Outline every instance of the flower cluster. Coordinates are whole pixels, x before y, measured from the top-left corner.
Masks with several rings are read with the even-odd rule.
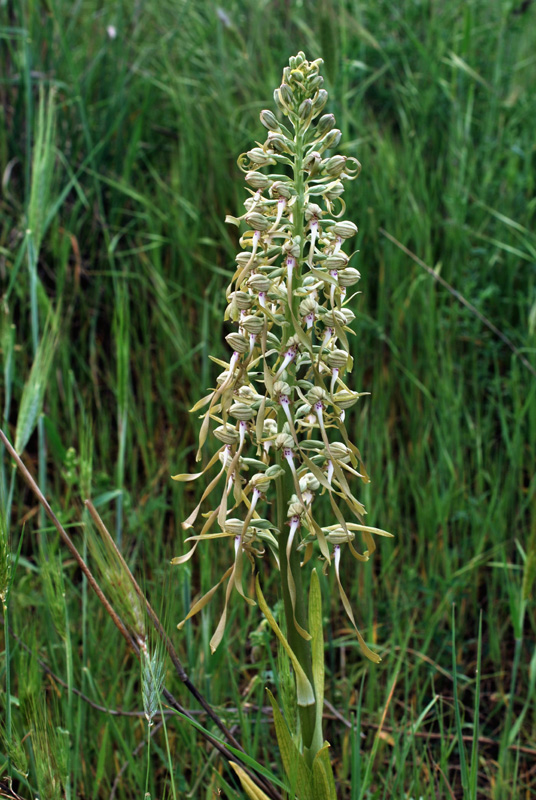
[[[348,339],[354,315],[349,306],[360,275],[342,245],[358,232],[355,223],[341,219],[346,207],[342,198],[345,182],[357,178],[361,166],[355,158],[328,154],[342,138],[332,114],[321,114],[328,98],[319,71],[321,59],[309,63],[301,52],[284,68],[282,85],[274,93],[275,104],[288,121],[288,127],[267,109],[259,116],[268,133],[266,140],[240,157],[238,164],[244,172],[249,194],[242,217],[227,217],[227,222],[248,227],[241,239],[235,272],[228,290],[225,317],[235,328],[226,337],[231,353],[228,363],[214,359],[222,368],[216,387],[191,410],[203,410],[197,460],[210,432],[220,445],[201,474],[174,476],[178,481],[194,480],[218,465],[219,470],[205,488],[199,504],[182,526],[192,528],[206,498],[219,486],[219,502],[207,516],[199,534],[191,537],[193,549],[173,561],[180,564],[189,559],[200,541],[228,537],[234,541],[234,561],[216,586],[194,604],[186,619],[201,610],[224,580],[228,580],[224,610],[211,644],[214,650],[223,635],[229,598],[233,587],[251,604],[243,586],[244,565],[271,551],[278,565],[296,549],[303,554],[302,566],[311,558],[317,547],[326,567],[333,561],[341,598],[367,657],[379,661],[360,636],[339,576],[340,549],[345,546],[358,561],[366,561],[375,547],[372,534],[390,535],[364,524],[365,509],[350,486],[354,479],[369,480],[358,449],[350,440],[345,425],[345,413],[362,396],[345,383],[353,365]],[[324,528],[317,522],[316,503],[320,494],[328,497],[335,524]],[[293,604],[296,600],[291,569],[285,571]],[[366,549],[361,553],[356,547],[356,532],[364,538]],[[269,510],[284,502],[273,520]],[[308,635],[295,619],[296,627],[305,639]]]

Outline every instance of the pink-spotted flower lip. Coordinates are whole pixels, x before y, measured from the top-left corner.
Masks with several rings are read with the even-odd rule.
[[[287,343],[283,356],[283,359],[280,364],[275,375],[275,380],[277,380],[286,369],[295,359],[299,351],[298,345],[295,341],[291,340]]]
[[[325,347],[335,335],[335,329],[331,327],[326,327],[324,333],[323,342],[323,346]]]
[[[294,446],[294,442],[292,437],[290,434],[282,432],[277,435],[275,439],[275,444],[276,448],[282,450],[283,452],[288,451],[292,453]]]
[[[325,389],[321,387],[317,386],[313,386],[308,392],[306,396],[307,401],[315,410],[318,408],[322,408],[324,403],[328,401],[328,395]]]
[[[287,280],[290,286],[292,280],[294,271],[297,263],[294,257],[289,255],[286,260],[287,276]]]
[[[289,536],[293,538],[295,534],[301,524],[301,520],[299,515],[295,515],[291,517],[290,522],[290,531]]]

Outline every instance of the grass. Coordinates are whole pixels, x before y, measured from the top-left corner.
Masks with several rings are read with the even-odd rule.
[[[440,274],[512,341],[534,367],[536,344],[535,129],[535,7],[507,2],[369,3],[349,0],[120,3],[24,2],[4,5],[0,19],[0,273],[2,282],[3,426],[12,438],[34,418],[23,459],[44,488],[59,519],[86,555],[91,528],[82,500],[90,495],[162,618],[194,683],[237,730],[250,755],[270,768],[274,759],[264,687],[282,682],[258,612],[234,603],[231,630],[213,657],[208,645],[218,611],[216,603],[179,634],[172,632],[195,595],[210,588],[219,566],[199,557],[191,566],[171,569],[168,560],[184,550],[180,523],[197,503],[194,488],[172,484],[168,476],[193,468],[197,421],[186,412],[215,377],[207,354],[223,355],[224,287],[228,284],[238,241],[222,222],[226,213],[236,214],[246,194],[234,160],[262,134],[257,112],[267,106],[289,55],[299,50],[325,59],[332,110],[343,132],[343,150],[363,162],[362,177],[346,191],[348,217],[358,222],[362,294],[355,301],[354,386],[371,394],[352,418],[372,482],[362,496],[371,522],[394,532],[396,540],[382,543],[371,564],[346,578],[361,625],[384,658],[379,668],[364,663],[337,607],[332,607],[326,652],[329,733],[342,798],[525,798],[534,794],[535,735],[534,575],[536,560],[536,381],[517,356],[475,316],[380,232],[382,227]],[[109,798],[184,797],[241,796],[236,781],[190,723],[166,717],[166,735],[154,724],[148,766],[140,670],[21,481],[16,480],[11,501],[11,462],[2,458],[2,530],[10,529],[12,583],[3,617],[10,622],[0,672],[6,718],[0,766],[22,796]],[[73,690],[105,708],[141,712],[139,717],[105,714]],[[189,705],[166,661],[166,684]],[[325,580],[323,597],[338,595]],[[278,589],[265,579],[273,601]]]

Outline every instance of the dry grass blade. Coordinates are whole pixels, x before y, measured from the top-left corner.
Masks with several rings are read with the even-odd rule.
[[[64,542],[87,578],[90,585],[97,595],[100,601],[129,646],[139,660],[141,651],[127,629],[105,596],[89,568],[52,510],[49,504],[32,476],[7,438],[4,432],[0,428],[0,439],[30,488],[36,496]],[[182,714],[191,719],[191,714],[185,709],[181,705],[168,690],[164,688],[163,694],[167,702]],[[207,733],[203,733],[204,737],[229,761],[234,757],[222,744]],[[269,793],[272,800],[280,800],[280,794],[265,783],[262,778],[252,775],[252,779],[262,785]],[[199,694],[193,686],[195,697]]]
[[[0,780],[0,798],[5,798],[8,800],[25,800],[20,795],[13,791],[11,787],[8,782],[4,780]]]
[[[156,613],[150,604],[133,575],[115,542],[94,506],[90,500],[86,500],[85,504],[107,547],[111,549],[121,566],[128,576],[138,597],[145,606],[148,614],[170,657],[179,677],[220,729],[232,745],[238,749],[243,751],[242,747],[215,712],[210,705],[191,682],[169,637],[163,627]]]

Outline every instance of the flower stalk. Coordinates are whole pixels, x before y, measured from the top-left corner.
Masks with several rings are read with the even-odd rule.
[[[247,563],[255,573],[257,560],[271,554],[278,569],[286,619],[286,643],[297,680],[301,749],[311,770],[315,758],[326,759],[321,728],[323,680],[318,676],[318,631],[310,630],[312,618],[321,629],[318,612],[311,617],[312,591],[318,608],[318,577],[304,566],[314,558],[325,572],[334,563],[341,604],[353,625],[362,653],[376,663],[380,660],[361,637],[340,577],[340,559],[349,552],[358,562],[367,561],[375,548],[373,535],[391,536],[385,531],[365,525],[365,508],[355,495],[354,483],[369,481],[359,450],[350,439],[345,424],[346,412],[363,396],[346,385],[353,365],[349,342],[354,315],[349,306],[353,297],[348,291],[361,277],[342,247],[358,232],[355,223],[344,219],[344,183],[356,179],[361,168],[356,158],[327,154],[342,138],[332,114],[321,114],[328,99],[320,73],[321,59],[309,63],[301,52],[284,68],[282,84],[274,92],[275,103],[284,123],[270,110],[261,111],[260,120],[268,132],[266,140],[238,158],[249,192],[242,217],[227,217],[227,223],[247,226],[227,296],[226,318],[234,329],[225,337],[232,351],[228,362],[216,361],[223,369],[213,390],[192,408],[202,419],[197,457],[200,461],[210,430],[220,445],[200,474],[174,476],[179,482],[207,476],[217,464],[220,470],[209,481],[201,499],[218,496],[189,552],[172,560],[178,564],[190,559],[199,543],[230,538],[230,565],[216,585],[190,609],[188,619],[211,600],[219,586],[227,581],[223,611],[211,644],[213,652],[221,642],[233,588],[251,604],[252,600],[243,585]],[[328,500],[335,524],[324,528],[318,521],[318,509]],[[195,526],[201,503],[183,524],[185,530]],[[265,615],[266,603],[257,582],[257,599]],[[363,537],[365,549],[360,553],[355,536]],[[270,615],[278,639],[284,635]]]

